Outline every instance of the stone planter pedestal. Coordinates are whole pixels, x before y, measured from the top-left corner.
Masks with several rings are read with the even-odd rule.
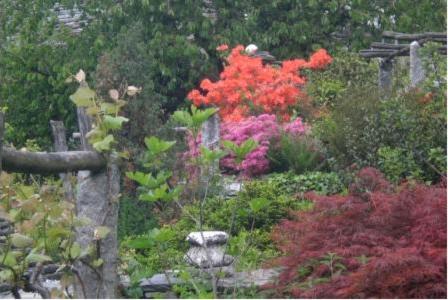
[[[228,266],[232,264],[234,260],[232,256],[225,254],[225,245],[228,239],[228,234],[221,231],[204,231],[200,232],[191,232],[187,237],[190,247],[184,258],[188,264],[194,267],[204,269],[222,267]]]

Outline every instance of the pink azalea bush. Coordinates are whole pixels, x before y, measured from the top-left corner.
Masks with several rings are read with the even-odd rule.
[[[282,132],[296,136],[304,134],[308,131],[309,127],[299,117],[289,123],[279,123],[275,115],[269,114],[261,114],[263,115],[249,117],[240,121],[224,122],[221,125],[221,139],[231,141],[239,145],[251,138],[258,142],[258,147],[247,155],[246,159],[242,162],[241,166],[237,166],[232,155],[228,155],[220,160],[220,167],[226,171],[235,172],[241,172],[246,176],[256,176],[266,173],[270,167],[267,155],[270,145],[273,141],[278,138]],[[197,157],[200,153],[201,136],[199,135],[195,141],[191,134],[187,134],[187,139],[188,151],[183,154],[183,159],[186,163],[186,170],[191,175],[197,175],[198,170],[196,166],[191,162],[192,158]]]
[[[256,176],[266,173],[269,169],[269,161],[267,155],[270,144],[274,139],[279,137],[282,131],[289,134],[298,135],[306,133],[308,129],[307,125],[303,123],[300,117],[289,123],[283,124],[279,123],[275,115],[267,114],[263,114],[258,116],[253,116],[243,120],[234,122],[224,122],[221,126],[221,136],[222,140],[229,140],[239,145],[248,139],[251,138],[258,142],[258,147],[247,155],[246,159],[242,163],[240,167],[236,165],[233,157],[229,155],[223,158],[220,162],[221,168],[232,171],[242,171],[245,176]]]

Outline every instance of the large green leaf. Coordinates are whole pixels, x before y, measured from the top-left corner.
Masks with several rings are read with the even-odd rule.
[[[177,142],[173,141],[165,141],[158,138],[154,136],[152,136],[148,138],[145,138],[145,144],[147,147],[148,151],[152,157],[155,157],[168,150]]]
[[[109,227],[105,226],[99,226],[95,228],[94,233],[96,239],[104,239],[111,231],[111,229]]]
[[[39,263],[48,262],[52,261],[52,258],[46,255],[34,253],[30,253],[26,258],[26,261],[29,263]]]
[[[100,141],[93,143],[93,148],[100,152],[107,151],[111,149],[111,144],[115,141],[113,135],[110,134]]]
[[[78,243],[74,242],[70,249],[70,256],[73,260],[74,259],[78,258],[81,254],[81,247]]]
[[[88,87],[82,86],[80,86],[75,93],[70,96],[70,99],[74,102],[77,107],[87,107],[92,105],[92,101],[96,95],[94,90],[93,90]]]
[[[12,245],[18,248],[25,248],[31,246],[33,243],[33,239],[30,238],[30,237],[17,233],[15,233],[11,235],[11,241]]]
[[[105,115],[104,118],[103,123],[105,128],[108,129],[112,130],[116,130],[121,128],[123,123],[128,121],[130,120],[126,118],[121,116],[114,117],[109,115]]]

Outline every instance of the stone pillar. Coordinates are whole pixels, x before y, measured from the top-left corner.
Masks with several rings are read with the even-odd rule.
[[[0,174],[2,171],[2,150],[3,144],[4,126],[4,116],[3,112],[0,111]]]
[[[391,92],[392,88],[393,63],[393,61],[388,59],[384,59],[380,58],[379,65],[379,70],[378,79],[380,94],[384,96],[389,96]]]
[[[204,146],[210,149],[214,149],[218,147],[219,147],[220,137],[220,124],[219,115],[216,113],[210,117],[203,125],[201,129],[201,141]]]
[[[82,298],[84,290],[87,298],[99,299],[117,298],[118,294],[117,288],[119,283],[119,277],[117,273],[118,259],[118,239],[117,234],[118,212],[118,198],[120,190],[120,172],[117,157],[109,157],[108,162],[107,169],[96,173],[88,171],[82,171],[78,172],[78,179],[76,201],[76,214],[78,218],[88,219],[89,223],[83,226],[77,227],[77,233],[76,240],[80,245],[84,249],[90,246],[96,250],[94,255],[103,260],[103,264],[94,270],[87,263],[78,262],[76,266],[83,281],[83,287],[79,283],[75,285],[76,298]],[[86,134],[91,130],[91,120],[83,108],[78,108],[78,119],[81,143],[82,150],[93,150],[86,138]],[[103,226],[107,227],[111,230],[103,240],[96,240],[94,234],[97,226]]]
[[[201,144],[205,147],[212,150],[219,148],[220,140],[220,122],[218,113],[214,113],[208,120],[203,123],[201,130]],[[211,178],[219,169],[219,163],[217,160],[215,163],[207,168],[201,167],[201,179],[200,177],[202,187],[200,189],[201,198],[204,194],[204,190],[203,187],[207,186]]]
[[[419,54],[419,50],[421,47],[417,41],[413,41],[410,45],[410,72],[411,88],[414,88],[425,79],[425,71],[423,65],[422,60]]]

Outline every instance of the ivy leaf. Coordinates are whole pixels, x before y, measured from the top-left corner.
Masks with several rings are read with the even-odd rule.
[[[101,111],[107,114],[114,114],[118,112],[119,106],[116,104],[115,103],[103,102],[100,106]]]
[[[100,152],[105,151],[107,151],[111,149],[111,145],[114,141],[114,139],[113,135],[109,134],[103,140],[93,143],[93,148]]]
[[[96,227],[94,231],[94,239],[99,240],[103,239],[110,233],[111,229],[109,227],[103,226],[98,226],[100,227]]]
[[[96,268],[100,267],[102,264],[103,266],[104,260],[100,258],[98,259],[93,261],[92,266]]]
[[[80,86],[75,93],[70,96],[70,99],[74,102],[77,107],[87,107],[91,105],[92,101],[95,96],[96,95],[94,90],[90,89],[89,87],[81,86]]]
[[[33,243],[33,239],[30,238],[30,237],[17,233],[15,233],[11,235],[11,241],[12,245],[18,248],[25,248],[31,246]]]
[[[123,123],[128,121],[130,120],[126,118],[121,116],[114,117],[109,115],[105,115],[104,118],[103,123],[105,128],[108,129],[114,130],[119,129],[121,128]]]
[[[25,260],[29,263],[39,263],[48,262],[52,261],[52,258],[46,255],[33,253],[29,253]]]
[[[73,259],[75,259],[79,257],[81,253],[81,246],[77,243],[76,242],[74,243],[73,244],[70,249],[70,257]]]

